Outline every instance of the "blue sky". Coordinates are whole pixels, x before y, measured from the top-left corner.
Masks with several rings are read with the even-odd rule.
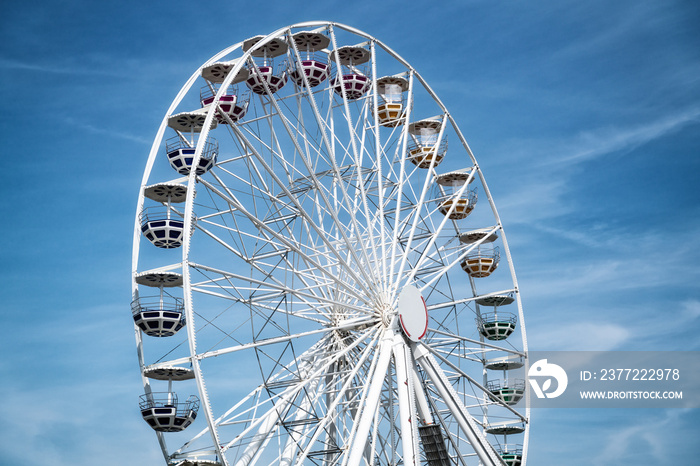
[[[152,139],[169,104],[190,74],[213,54],[238,41],[303,20],[331,20],[353,26],[384,41],[417,69],[453,114],[481,165],[508,235],[524,302],[530,350],[700,350],[700,211],[700,5],[690,1],[448,1],[435,4],[379,1],[283,3],[274,7],[264,2],[100,2],[68,1],[3,4],[0,55],[4,177],[2,184],[2,329],[0,371],[4,421],[0,427],[4,462],[29,465],[163,464],[154,434],[138,415],[140,384],[129,305],[132,230],[139,185]],[[679,464],[694,457],[700,410],[559,410],[534,410],[530,458],[531,464],[654,465]]]

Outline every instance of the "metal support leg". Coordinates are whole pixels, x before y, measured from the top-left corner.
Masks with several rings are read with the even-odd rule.
[[[371,379],[368,394],[359,416],[359,423],[354,437],[350,446],[350,454],[346,464],[349,466],[358,466],[364,455],[371,424],[375,417],[374,415],[378,405],[382,388],[386,377],[388,367],[391,360],[393,335],[391,330],[386,330],[380,345],[377,365]]]
[[[413,351],[417,361],[421,366],[433,383],[443,400],[467,438],[480,460],[484,466],[503,466],[505,464],[479,430],[477,425],[460,400],[458,395],[454,390],[436,361],[422,343],[418,343],[413,346]]]
[[[412,371],[410,371],[406,360],[410,357],[410,352],[402,336],[397,333],[394,337],[393,351],[396,370],[397,387],[402,445],[403,449],[403,464],[407,466],[414,466],[420,464],[417,440],[417,429],[414,413],[414,409],[412,379]]]

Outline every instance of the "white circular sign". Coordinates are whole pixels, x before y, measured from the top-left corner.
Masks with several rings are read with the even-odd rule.
[[[401,292],[399,296],[398,307],[398,313],[401,326],[407,337],[412,341],[417,342],[425,335],[428,325],[428,316],[427,307],[423,298],[419,290],[414,285],[407,285]]]

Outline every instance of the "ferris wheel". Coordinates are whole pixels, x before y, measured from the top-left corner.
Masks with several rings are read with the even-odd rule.
[[[144,386],[140,407],[143,418],[155,432],[167,464],[187,466],[222,465],[525,465],[530,420],[523,374],[527,348],[522,308],[514,270],[502,225],[479,165],[447,108],[413,67],[383,43],[368,34],[338,23],[306,22],[237,43],[212,57],[190,77],[167,111],[151,149],[140,190],[133,242],[132,305],[138,357]]]

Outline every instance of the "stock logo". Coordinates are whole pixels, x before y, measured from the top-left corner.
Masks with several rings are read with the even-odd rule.
[[[532,364],[528,371],[528,380],[538,398],[555,398],[561,395],[566,389],[568,382],[568,378],[566,372],[558,365],[552,363],[548,363],[546,359],[541,359]],[[556,389],[550,392],[553,378],[557,382]],[[545,379],[541,387],[537,379]]]

